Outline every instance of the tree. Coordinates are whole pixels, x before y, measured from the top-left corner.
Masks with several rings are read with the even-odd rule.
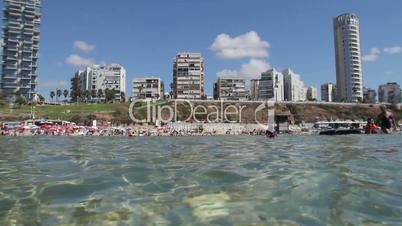
[[[141,86],[138,87],[139,92],[138,95],[138,99],[142,99],[142,91],[144,87],[144,86],[142,83]],[[145,94],[144,97],[145,99]]]
[[[62,91],[59,89],[56,90],[56,94],[57,98],[56,96],[57,102],[59,102],[59,99],[62,94]]]
[[[70,92],[66,89],[63,91],[63,95],[65,99],[66,99],[69,93]]]
[[[86,98],[86,94],[87,90],[81,91],[80,89],[79,94],[80,100],[83,102],[85,102]]]
[[[91,90],[91,99],[95,99],[97,96],[97,91],[95,90]]]
[[[54,91],[51,91],[50,93],[50,97],[52,100],[53,102],[53,99],[55,96],[56,95]]]
[[[43,102],[42,103],[46,100],[45,99],[41,94],[38,94],[38,95],[39,102]]]
[[[84,99],[88,102],[90,100],[91,96],[91,92],[89,90],[85,90],[84,93]]]
[[[125,93],[124,92],[120,92],[120,96],[121,102],[125,102]]]
[[[103,90],[102,89],[98,89],[97,94],[98,102],[103,98],[104,94],[103,95]]]
[[[78,102],[80,102],[84,99],[82,97],[83,95],[83,91],[79,89],[80,90],[77,90],[75,94],[76,98],[77,103]]]
[[[105,91],[105,97],[106,101],[105,99],[106,102],[110,102],[114,100],[115,98],[116,91],[113,89],[111,90],[107,88]]]
[[[23,105],[27,104],[27,103],[26,99],[22,96],[17,96],[15,103],[16,104],[21,107]]]

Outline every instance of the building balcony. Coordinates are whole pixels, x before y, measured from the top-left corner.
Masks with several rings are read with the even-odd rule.
[[[11,43],[19,43],[19,41],[15,38],[8,38],[7,41]]]
[[[26,39],[22,41],[24,42],[22,43],[27,44],[31,44],[32,46],[33,42],[32,40],[28,40]]]
[[[5,65],[5,69],[10,70],[17,70],[17,66],[15,65]]]
[[[8,25],[19,26],[22,24],[18,21],[14,20],[7,20],[7,24],[5,23],[4,25]]]
[[[11,53],[18,52],[18,49],[14,47],[7,47],[6,51],[13,52]]]
[[[22,51],[22,52],[27,53],[32,53],[33,50],[29,48],[25,49],[25,47]]]
[[[12,86],[17,86],[18,84],[18,82],[14,77],[13,81],[4,81],[1,83],[6,84]]]
[[[23,76],[19,79],[24,80],[31,80],[31,77]]]
[[[23,33],[26,35],[33,36],[34,35],[33,31],[29,31],[26,29],[25,28]]]
[[[10,6],[9,8],[8,6],[8,11],[10,14],[13,13],[17,14],[21,14],[22,10],[23,9],[19,6]]]
[[[12,29],[8,28],[8,33],[13,34],[20,34],[20,30],[18,29]]]
[[[31,19],[35,18],[35,14],[30,14],[26,13],[25,16],[26,18]]]
[[[17,74],[15,73],[9,73],[5,75],[2,77],[2,78],[6,80],[8,79],[9,80],[16,80],[17,78]]]
[[[3,88],[6,89],[16,89],[17,87],[17,85],[12,85],[4,84],[3,82]]]
[[[14,11],[8,10],[9,15],[15,16],[18,17],[22,14],[20,12],[16,12]]]

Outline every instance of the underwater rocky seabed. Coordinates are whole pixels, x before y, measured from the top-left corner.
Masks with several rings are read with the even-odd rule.
[[[263,137],[90,137],[0,137],[0,225],[220,225],[398,225],[402,220],[402,142],[400,134],[390,135],[324,137],[318,136],[282,136],[277,139],[267,139]]]

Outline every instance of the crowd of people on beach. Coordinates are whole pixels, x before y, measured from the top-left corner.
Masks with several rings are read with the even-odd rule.
[[[200,125],[189,123],[173,123],[159,126],[151,125],[118,126],[104,125],[81,126],[71,122],[56,120],[28,120],[20,122],[8,123],[0,122],[0,135],[5,136],[131,136],[204,136],[227,135],[245,135],[249,136],[264,135],[268,137],[273,138],[278,135],[278,130],[273,127],[262,128],[261,125],[252,124],[248,125],[234,124],[208,124]],[[398,130],[398,125],[393,114],[384,107],[381,107],[381,111],[376,120],[372,118],[367,119],[367,124],[361,128],[354,128],[361,130],[367,134],[379,134],[377,133],[389,134]],[[288,133],[307,134],[303,132],[304,125],[298,133],[293,131],[287,131]],[[311,130],[309,134],[315,134]]]
[[[0,123],[0,135],[7,136],[131,136],[202,136],[225,135],[247,135],[251,136],[256,135],[265,135],[265,130],[261,129],[233,128],[219,129],[211,128],[204,128],[201,126],[184,127],[164,125],[166,126],[145,125],[139,126],[79,126],[73,123],[65,122],[58,124],[51,122],[44,122],[38,125],[34,124],[27,124],[26,122],[22,122],[15,124]]]

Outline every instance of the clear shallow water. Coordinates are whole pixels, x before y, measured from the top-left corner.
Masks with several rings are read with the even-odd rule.
[[[298,137],[281,137],[272,141],[261,137],[142,137],[138,138],[94,137],[0,137],[0,225],[220,225],[402,225],[402,142],[401,135],[386,136]]]

